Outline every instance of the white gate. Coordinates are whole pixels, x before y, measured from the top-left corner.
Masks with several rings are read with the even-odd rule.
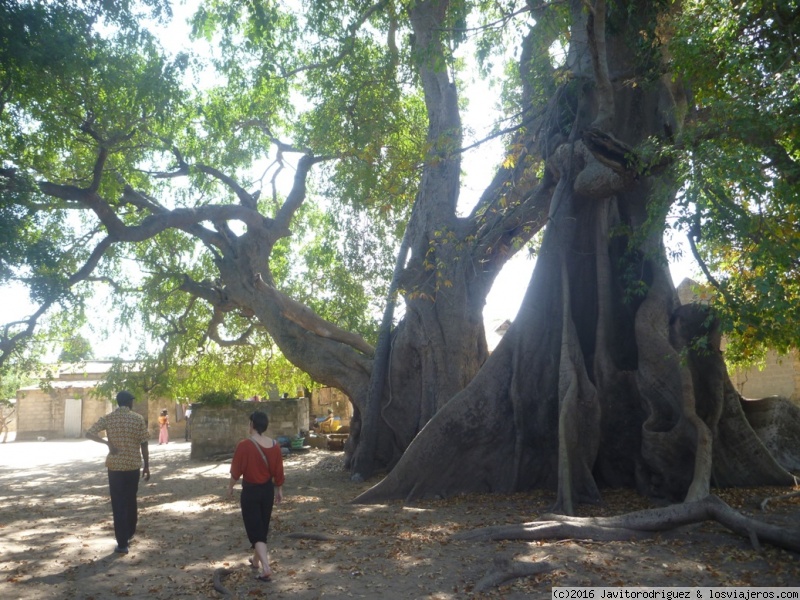
[[[71,438],[77,438],[81,436],[82,399],[71,399],[69,398],[65,400],[64,427],[64,437]]]

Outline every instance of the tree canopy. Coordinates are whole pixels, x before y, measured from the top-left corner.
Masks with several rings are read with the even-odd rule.
[[[168,14],[169,3],[56,3],[18,0],[1,2],[0,65],[0,190],[0,283],[22,281],[38,308],[28,319],[5,325],[0,343],[0,366],[11,365],[34,341],[42,317],[69,331],[86,320],[85,301],[99,285],[109,288],[118,325],[139,327],[157,347],[142,342],[142,389],[190,396],[212,381],[234,381],[244,393],[272,380],[332,385],[349,394],[357,414],[349,453],[355,476],[400,466],[383,490],[393,495],[557,485],[561,509],[598,496],[598,484],[638,485],[653,495],[700,497],[714,475],[738,484],[764,466],[752,463],[739,479],[710,454],[725,427],[717,422],[734,401],[715,345],[721,326],[733,342],[731,354],[743,360],[767,343],[786,351],[798,337],[798,7],[796,2],[471,2],[456,0],[206,1],[190,19],[197,45],[167,52],[139,10],[156,19]],[[480,315],[489,289],[508,258],[536,239],[537,267],[520,316],[500,349],[489,359]],[[680,312],[667,269],[662,236],[669,225],[686,235],[716,294],[710,316]],[[463,153],[479,143],[461,120],[465,102],[494,104],[504,155],[481,157],[498,167],[479,198],[462,197]],[[428,467],[413,475],[403,466],[424,455],[429,466],[448,455],[427,439],[460,433],[475,441],[474,461],[502,436],[492,455],[504,468],[471,484]],[[486,97],[464,98],[464,82],[477,72],[486,78]],[[762,478],[782,482],[786,471],[771,462]],[[617,426],[633,432],[616,446],[607,436]],[[488,91],[498,63],[506,64],[495,94]],[[481,415],[484,431],[469,424]]]

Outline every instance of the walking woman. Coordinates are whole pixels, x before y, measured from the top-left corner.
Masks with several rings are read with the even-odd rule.
[[[280,446],[275,440],[265,435],[269,422],[267,415],[258,411],[250,414],[249,429],[250,437],[239,442],[235,451],[231,466],[228,493],[232,498],[235,483],[242,477],[242,489],[240,504],[245,530],[254,552],[250,562],[253,567],[260,570],[256,580],[267,582],[271,580],[271,572],[267,540],[273,505],[282,501],[282,486],[284,482],[284,473]]]
[[[168,413],[167,409],[163,409],[160,414],[158,418],[159,428],[159,445],[168,444],[169,440],[169,422]]]

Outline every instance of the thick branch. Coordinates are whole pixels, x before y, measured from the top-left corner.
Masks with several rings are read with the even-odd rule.
[[[109,153],[107,149],[101,146],[93,171],[92,181],[88,189],[89,191],[94,193],[99,189],[101,182],[105,164]]]
[[[203,299],[216,309],[224,311],[232,310],[236,308],[234,304],[230,302],[224,293],[219,287],[207,282],[197,282],[193,280],[187,275],[184,274],[183,280],[179,288],[193,296]]]
[[[598,101],[597,115],[592,125],[601,130],[608,130],[612,124],[614,113],[614,95],[609,76],[606,46],[606,33],[605,29],[606,15],[606,7],[605,0],[596,0],[594,5],[590,10],[587,27],[589,46],[595,78]]]
[[[327,159],[323,157],[315,157],[309,154],[305,154],[299,161],[292,188],[284,203],[276,215],[275,220],[279,227],[287,228],[295,213],[302,204],[306,196],[306,180],[309,172],[312,166]]]
[[[205,221],[238,220],[250,226],[259,227],[275,225],[274,221],[249,208],[239,205],[209,205],[192,208],[180,208],[169,211],[160,211],[156,214],[145,217],[139,225],[128,226],[122,221],[108,202],[89,190],[70,185],[62,185],[49,182],[42,182],[38,185],[44,193],[60,199],[80,202],[96,214],[115,241],[136,242],[147,240],[164,231],[171,228],[181,229],[195,235],[197,225]],[[288,231],[275,227],[274,236],[287,235]]]
[[[227,340],[222,338],[219,334],[219,327],[224,321],[223,311],[215,308],[213,315],[208,327],[207,332],[208,337],[222,347],[228,347],[244,345],[248,344],[249,338],[255,328],[252,323],[238,338]]]
[[[256,199],[248,192],[244,189],[231,177],[223,173],[217,169],[206,165],[198,164],[196,168],[202,172],[217,179],[234,191],[243,206],[253,210],[257,209]]]
[[[369,356],[374,355],[374,348],[358,335],[344,330],[321,318],[307,307],[294,300],[268,284],[262,279],[260,274],[256,274],[255,282],[258,288],[271,300],[278,306],[283,316],[308,331],[318,336],[340,342],[356,349]]]
[[[123,190],[122,199],[125,202],[140,209],[146,210],[152,213],[161,213],[166,212],[167,209],[146,195],[136,190],[128,184],[126,184]]]

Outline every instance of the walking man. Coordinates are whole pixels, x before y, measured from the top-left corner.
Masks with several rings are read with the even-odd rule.
[[[128,391],[120,391],[116,397],[118,407],[115,411],[100,418],[85,434],[88,439],[107,445],[109,450],[106,460],[115,534],[117,545],[115,553],[127,554],[129,544],[135,533],[138,518],[137,493],[142,463],[141,478],[148,482],[150,477],[149,465],[148,432],[143,416],[132,411],[134,396]],[[100,431],[106,431],[106,439],[99,436]]]

